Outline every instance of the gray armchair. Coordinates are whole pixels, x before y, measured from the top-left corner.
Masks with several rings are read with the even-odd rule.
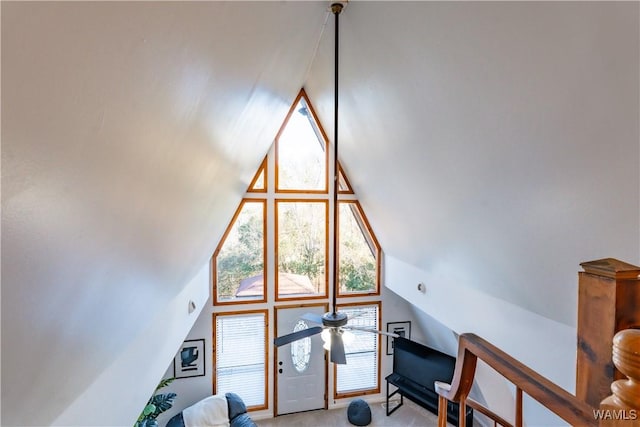
[[[246,406],[240,397],[234,393],[226,393],[225,396],[227,402],[229,421],[230,427],[258,427],[248,415]],[[182,411],[170,419],[165,427],[185,427]]]

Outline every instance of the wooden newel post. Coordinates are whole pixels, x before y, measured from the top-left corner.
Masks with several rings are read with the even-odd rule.
[[[604,399],[600,405],[600,411],[595,412],[600,421],[600,426],[615,427],[640,427],[640,329],[629,329],[617,333],[613,340],[613,363],[625,378],[616,381],[611,384],[612,395]]]
[[[614,335],[621,330],[632,328],[640,328],[640,267],[610,258],[582,263],[584,271],[579,273],[579,291],[578,302],[576,396],[594,408],[598,408],[602,400],[610,394],[611,382],[624,377],[614,366],[612,360],[611,345]]]

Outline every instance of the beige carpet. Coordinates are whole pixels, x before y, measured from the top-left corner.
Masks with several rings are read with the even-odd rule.
[[[413,403],[407,399],[403,399],[405,404],[387,418],[385,409],[381,403],[374,403],[370,405],[372,413],[372,421],[370,427],[437,427],[437,416]],[[281,427],[285,426],[306,427],[347,427],[351,426],[347,418],[347,408],[342,408],[338,409],[310,411],[308,412],[279,416],[275,418],[262,420],[256,420],[256,424],[260,427]]]

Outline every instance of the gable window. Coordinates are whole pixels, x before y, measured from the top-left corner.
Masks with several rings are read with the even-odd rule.
[[[329,141],[303,89],[296,98],[269,151],[257,169],[238,208],[212,257],[213,319],[215,348],[214,393],[234,391],[242,395],[250,409],[267,408],[265,389],[270,383],[277,394],[277,366],[273,371],[274,379],[269,378],[264,360],[274,353],[273,336],[267,336],[266,322],[275,317],[277,309],[300,304],[309,305],[311,299],[328,308],[334,293],[329,286],[329,267],[332,263],[329,241],[333,226],[332,203],[330,188]],[[337,251],[339,274],[337,301],[340,310],[354,316],[350,324],[376,329],[380,327],[380,271],[381,249],[342,164],[338,164],[338,198]],[[346,347],[347,364],[334,367],[333,395],[338,398],[379,392],[380,339],[376,333],[354,331],[355,340]],[[311,346],[312,339],[294,341],[286,351],[292,362],[293,369],[301,375],[309,374],[308,365],[320,347]],[[311,326],[302,321],[294,326],[300,330]]]

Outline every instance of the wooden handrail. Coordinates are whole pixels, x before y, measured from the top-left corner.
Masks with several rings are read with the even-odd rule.
[[[494,425],[500,425],[504,427],[515,427],[511,423],[496,413],[490,410],[478,402],[470,398],[466,400],[467,407],[468,406],[479,412],[483,414],[489,418],[494,421]]]
[[[476,365],[478,358],[484,362],[520,389],[571,425],[576,426],[597,426],[598,422],[594,416],[593,408],[565,390],[501,350],[475,334],[465,333],[460,336],[458,352],[452,384],[448,387],[441,383],[436,383],[436,391],[441,397],[438,405],[446,404],[446,400],[460,403],[460,415],[464,414],[466,403],[474,380]],[[444,414],[444,419],[440,420],[443,415],[439,416],[439,425],[446,425],[446,411],[438,411]],[[465,427],[465,416],[459,416],[459,427]],[[516,415],[516,425],[522,420],[521,415]],[[521,404],[518,411],[522,411]]]

